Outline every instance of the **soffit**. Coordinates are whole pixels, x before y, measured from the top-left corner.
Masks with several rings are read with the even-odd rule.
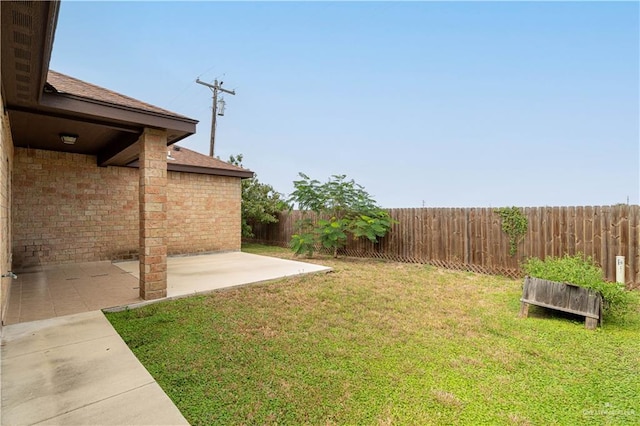
[[[9,105],[31,106],[40,101],[41,91],[45,84],[59,8],[59,2],[37,1],[1,1],[0,6],[1,25],[0,34],[2,46],[0,53],[1,61],[3,100]]]

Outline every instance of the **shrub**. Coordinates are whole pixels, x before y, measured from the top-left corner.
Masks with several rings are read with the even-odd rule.
[[[604,313],[608,315],[625,312],[633,299],[629,291],[625,291],[623,284],[615,283],[609,283],[604,280],[604,272],[593,260],[590,256],[585,258],[580,252],[574,256],[565,255],[564,257],[549,257],[544,260],[537,258],[530,258],[524,263],[523,268],[526,274],[530,276],[551,281],[569,283],[597,291],[601,294],[605,302],[603,308]]]
[[[326,249],[333,250],[333,256],[337,257],[338,249],[346,246],[349,233],[355,238],[365,237],[374,243],[381,237],[385,236],[395,222],[386,211],[382,210],[364,188],[353,180],[346,180],[346,175],[334,175],[326,183],[322,183],[300,172],[301,179],[294,182],[295,190],[288,200],[292,208],[296,203],[301,211],[306,212],[310,211],[316,213],[319,218],[315,224],[306,218],[300,221],[296,225],[298,232],[292,236],[291,247],[296,254],[306,253],[308,256],[312,256],[315,245],[319,244]]]

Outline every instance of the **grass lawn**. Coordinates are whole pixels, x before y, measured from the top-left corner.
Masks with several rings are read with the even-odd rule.
[[[531,307],[529,319],[518,319],[522,282],[498,277],[448,271],[422,265],[347,258],[336,259],[320,256],[310,261],[333,267],[333,273],[310,275],[163,303],[106,315],[126,342],[192,424],[472,424],[563,425],[640,424],[640,313],[637,308],[625,317],[605,320],[604,329],[585,331],[584,320]],[[244,250],[254,253],[290,258],[289,250],[251,245]]]

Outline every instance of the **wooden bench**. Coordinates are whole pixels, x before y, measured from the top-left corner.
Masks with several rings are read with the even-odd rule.
[[[525,279],[521,301],[520,317],[527,317],[528,313],[529,305],[534,305],[570,313],[580,315],[585,317],[585,327],[588,329],[596,329],[598,324],[602,325],[602,296],[598,292],[568,283],[562,283],[550,281],[532,277],[526,277]]]

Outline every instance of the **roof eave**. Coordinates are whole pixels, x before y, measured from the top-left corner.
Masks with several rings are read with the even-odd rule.
[[[172,163],[169,159],[167,162],[167,170],[170,171],[188,173],[212,175],[218,176],[233,177],[244,179],[246,179],[254,177],[254,172],[247,170],[232,170],[219,168],[198,166]],[[127,164],[127,167],[139,168],[139,161],[137,160]]]
[[[37,101],[40,102],[44,91],[42,90],[47,82],[48,74],[55,36],[60,8],[60,1],[50,1],[49,6],[47,20],[47,24],[45,36],[42,63],[40,71],[39,82],[38,86],[39,92]]]
[[[219,176],[236,177],[243,179],[253,178],[254,172],[246,170],[232,170],[215,168],[211,168],[198,166],[178,164],[172,163],[168,160],[167,165],[167,170],[170,171],[182,172],[200,174],[217,175]]]
[[[170,129],[193,134],[195,133],[198,120],[180,116],[172,116],[104,102],[63,93],[43,93],[40,105],[43,107],[70,112],[75,114],[88,115],[141,125],[150,127]]]

